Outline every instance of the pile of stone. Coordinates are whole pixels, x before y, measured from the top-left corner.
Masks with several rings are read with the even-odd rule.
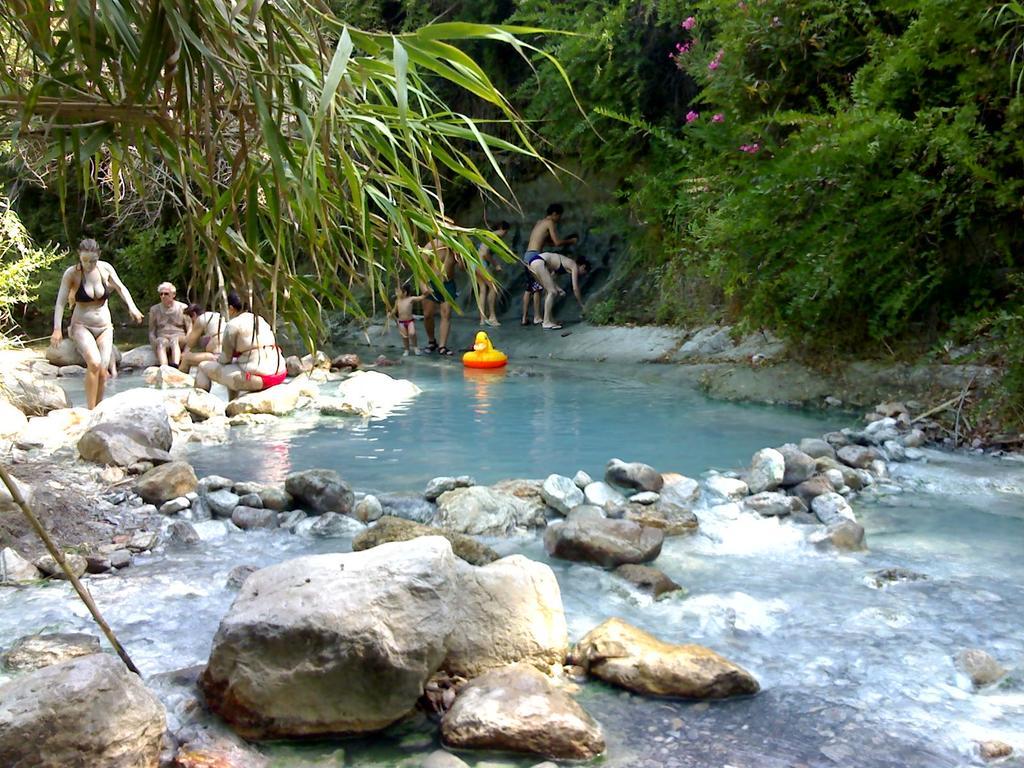
[[[773,448],[764,448],[754,453],[749,467],[742,473],[711,473],[704,483],[708,495],[725,503],[739,504],[743,510],[765,517],[782,517],[816,526],[808,535],[808,541],[820,546],[830,546],[840,550],[859,550],[865,547],[864,531],[848,501],[863,489],[889,478],[889,463],[923,458],[921,447],[928,441],[925,432],[915,427],[903,404],[886,403],[878,405],[863,430],[845,429]]]

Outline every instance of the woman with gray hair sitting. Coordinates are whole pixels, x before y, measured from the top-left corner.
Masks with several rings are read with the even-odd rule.
[[[170,282],[162,282],[157,289],[161,301],[149,309],[149,340],[160,366],[167,365],[178,367],[184,342],[192,326],[192,319],[185,312],[187,305],[175,300],[176,292],[175,287]]]

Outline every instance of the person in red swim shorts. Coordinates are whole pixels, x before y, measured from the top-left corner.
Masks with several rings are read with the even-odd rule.
[[[195,386],[209,391],[212,381],[222,384],[227,388],[231,400],[241,392],[260,391],[282,383],[287,376],[284,357],[278,345],[272,328],[266,320],[250,311],[246,311],[238,294],[233,291],[228,294],[228,320],[221,333],[221,352],[218,359],[200,362]]]

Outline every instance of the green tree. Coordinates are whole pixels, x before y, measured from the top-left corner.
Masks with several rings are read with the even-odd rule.
[[[458,179],[500,199],[506,193],[499,152],[541,160],[522,121],[484,71],[455,44],[470,40],[488,40],[524,51],[531,47],[516,36],[535,32],[529,28],[442,22],[401,34],[367,33],[344,24],[324,2],[183,0],[154,3],[146,0],[12,0],[0,7],[0,120],[27,161],[103,195],[116,210],[136,200],[169,199],[179,211],[192,280],[209,293],[222,293],[227,285],[248,286],[272,314],[291,318],[308,334],[318,327],[322,303],[355,309],[354,287],[365,286],[371,298],[385,297],[397,272],[438,281],[419,245],[434,236],[474,260],[469,234],[446,217],[445,188]],[[509,130],[510,141],[451,108],[438,94],[439,83],[456,87],[488,106]]]

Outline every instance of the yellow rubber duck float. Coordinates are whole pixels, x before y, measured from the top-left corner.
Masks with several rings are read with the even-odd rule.
[[[492,344],[486,332],[481,331],[476,334],[473,350],[466,352],[462,359],[464,366],[469,368],[488,369],[499,368],[506,365],[508,358],[504,353],[493,348]]]

